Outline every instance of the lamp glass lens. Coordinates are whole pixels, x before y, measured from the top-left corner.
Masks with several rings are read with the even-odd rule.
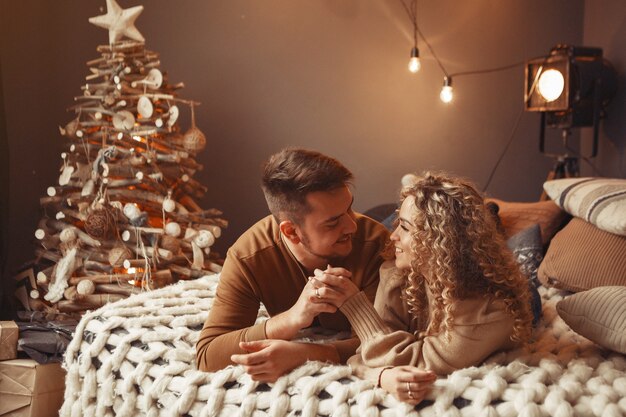
[[[560,71],[553,69],[549,69],[541,74],[537,87],[538,91],[547,102],[551,102],[559,98],[563,92],[564,88],[564,79],[563,75]]]

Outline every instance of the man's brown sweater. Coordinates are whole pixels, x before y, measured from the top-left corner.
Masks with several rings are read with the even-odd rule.
[[[254,325],[261,302],[272,317],[291,308],[296,302],[309,278],[280,237],[279,225],[271,215],[258,222],[242,235],[228,251],[213,304],[197,344],[197,365],[200,370],[215,371],[231,364],[230,355],[237,353],[246,353],[238,347],[239,341],[253,341],[266,339],[265,323]],[[367,217],[356,214],[357,230],[352,239],[353,250],[346,258],[333,262],[333,267],[343,267],[352,272],[352,281],[364,292],[364,296],[372,302],[377,288],[379,268],[383,261],[382,254],[390,234],[382,225]],[[338,331],[350,329],[350,323],[340,311],[333,314],[322,314],[318,317],[321,327]],[[354,337],[333,343],[343,364],[355,352],[360,342]]]

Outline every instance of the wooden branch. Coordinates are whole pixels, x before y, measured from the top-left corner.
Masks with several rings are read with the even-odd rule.
[[[72,277],[68,280],[70,285],[76,285],[83,280],[89,280],[97,284],[108,284],[115,283],[119,281],[126,282],[133,280],[142,280],[142,273],[133,273],[131,274],[113,274],[95,275],[80,277]],[[156,282],[172,282],[171,270],[159,270],[151,273],[151,279]]]

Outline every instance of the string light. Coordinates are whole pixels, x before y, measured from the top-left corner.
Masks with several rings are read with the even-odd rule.
[[[453,98],[452,79],[450,76],[446,76],[445,78],[444,76],[444,81],[442,89],[440,93],[440,97],[441,101],[445,103],[449,103],[451,102]]]
[[[452,78],[461,76],[483,74],[501,71],[524,65],[525,61],[519,62],[505,66],[487,69],[467,71],[450,74],[445,68],[427,39],[421,31],[417,24],[417,0],[412,0],[410,6],[405,2],[408,0],[400,0],[413,25],[414,41],[414,45],[411,51],[408,67],[409,71],[415,73],[419,71],[421,67],[417,42],[419,36],[426,45],[428,49],[440,68],[444,75],[443,85],[440,94],[441,101],[445,103],[450,103],[453,99]],[[545,89],[547,96],[551,94],[554,96],[558,94],[558,80],[551,79],[546,81]]]
[[[419,57],[419,51],[417,47],[413,47],[411,51],[411,55],[408,66],[410,72],[415,73],[419,71],[421,67],[421,63]]]
[[[411,73],[416,73],[421,69],[421,64],[419,56],[419,50],[417,46],[417,35],[418,31],[417,24],[417,0],[412,0],[410,7],[402,0],[402,4],[411,20],[413,28],[413,38],[414,42],[410,54],[410,59],[408,64],[408,68]]]

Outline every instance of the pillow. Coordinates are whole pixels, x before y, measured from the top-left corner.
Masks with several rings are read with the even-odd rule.
[[[537,278],[537,270],[543,258],[543,247],[539,225],[536,224],[518,233],[507,240],[507,245],[513,253],[522,273],[528,278],[531,295],[531,308],[533,315],[533,325],[537,324],[541,316],[542,310],[541,298],[537,290],[540,283]]]
[[[530,282],[537,288],[540,284],[537,277],[537,270],[543,259],[543,246],[540,227],[536,224],[518,233],[507,240],[507,245],[513,253],[516,260],[520,266],[520,270],[528,277]]]
[[[626,354],[626,286],[606,286],[578,293],[565,298],[557,303],[556,308],[559,315],[575,332],[606,348]]]
[[[506,202],[498,199],[488,198],[486,202],[495,202],[499,208],[498,213],[507,238],[509,238],[535,224],[539,224],[541,231],[542,240],[544,247],[561,227],[568,218],[568,214],[552,201],[530,202]]]
[[[608,232],[626,236],[626,179],[596,178],[565,178],[545,182],[543,188],[552,200],[570,214],[583,219]]]
[[[574,217],[553,239],[538,270],[538,277],[542,284],[549,287],[554,287],[575,292],[582,291],[601,286],[620,285],[626,285],[626,237],[606,232],[581,219]]]

